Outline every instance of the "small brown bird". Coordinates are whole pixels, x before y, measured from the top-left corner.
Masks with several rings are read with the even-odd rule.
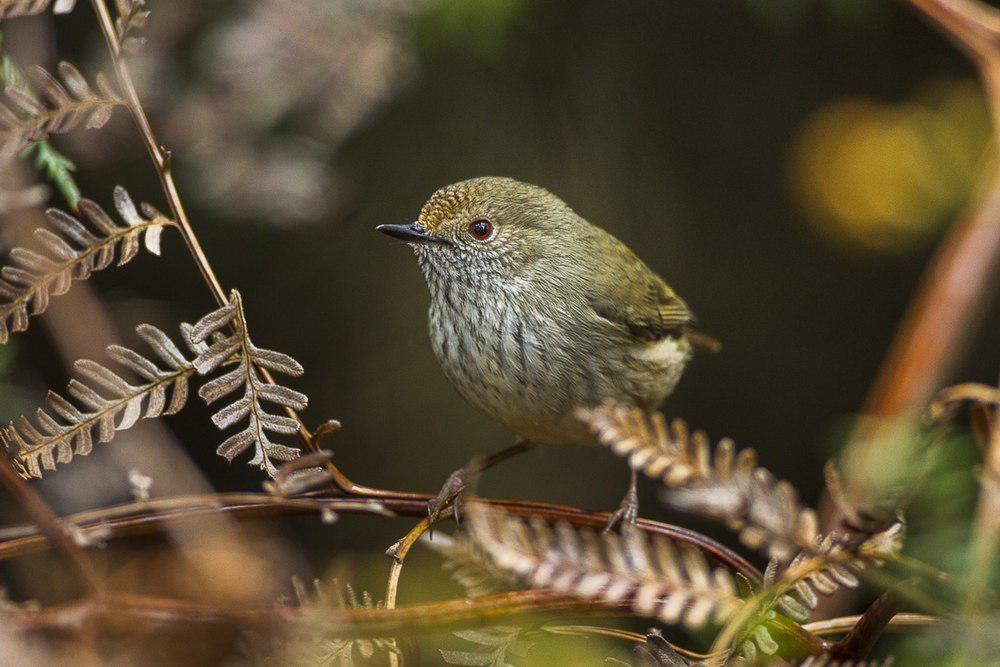
[[[451,185],[435,192],[413,224],[380,226],[378,230],[408,243],[414,251],[431,293],[429,316],[431,345],[448,378],[469,403],[501,422],[530,444],[595,443],[593,436],[575,415],[577,409],[611,401],[653,410],[674,389],[691,354],[692,343],[707,339],[689,330],[693,317],[685,302],[623,243],[590,223],[545,189],[507,178],[481,177]],[[429,507],[434,514],[461,492],[465,484],[464,470],[455,472]],[[634,471],[628,493],[608,525],[637,518]],[[493,459],[506,458],[508,450]]]

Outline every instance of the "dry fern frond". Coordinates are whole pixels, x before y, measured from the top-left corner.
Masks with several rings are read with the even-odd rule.
[[[792,573],[799,573],[792,581],[790,590],[778,597],[778,604],[781,610],[796,621],[803,622],[818,604],[820,596],[828,596],[842,588],[856,588],[860,583],[858,573],[869,565],[880,566],[900,552],[905,532],[905,523],[902,517],[887,529],[870,537],[854,547],[838,533],[831,533],[819,539],[812,549],[799,552],[784,569],[773,559],[765,571],[764,586],[775,586],[780,578],[787,578]]]
[[[82,124],[89,129],[96,129],[104,126],[110,118],[114,107],[124,102],[112,86],[108,78],[101,73],[96,76],[96,91],[72,64],[62,60],[56,68],[61,81],[40,66],[33,66],[26,72],[41,94],[37,97],[23,86],[9,85],[4,89],[10,104],[0,104],[0,156],[13,156],[31,141],[43,140],[49,135],[69,132]],[[41,96],[47,99],[48,104],[40,100]]]
[[[731,439],[720,440],[713,453],[708,437],[701,431],[690,432],[684,421],[676,420],[668,427],[662,415],[624,406],[605,405],[594,409],[578,411],[578,415],[591,429],[600,442],[628,460],[631,467],[664,484],[667,488],[666,500],[675,507],[723,521],[739,534],[741,541],[750,548],[764,548],[771,558],[787,561],[798,551],[814,543],[818,535],[818,521],[814,511],[802,505],[793,486],[785,480],[776,480],[769,471],[758,466],[756,452],[751,449],[737,450]]]
[[[471,666],[476,665],[488,665],[498,667],[512,667],[507,658],[508,653],[523,659],[538,641],[527,638],[538,633],[518,626],[494,626],[483,629],[454,631],[452,634],[459,638],[477,645],[474,651],[462,651],[439,649],[442,658],[446,664]]]
[[[120,226],[95,202],[83,198],[78,203],[78,209],[97,231],[96,235],[74,216],[55,208],[46,211],[47,218],[59,234],[41,227],[35,231],[35,237],[42,246],[42,252],[16,247],[10,253],[11,263],[0,270],[0,343],[6,343],[10,332],[24,331],[28,326],[29,310],[32,315],[44,313],[51,297],[63,294],[69,290],[73,280],[85,280],[94,272],[108,267],[118,254],[118,267],[135,258],[141,241],[148,251],[160,255],[160,241],[163,228],[175,223],[148,204],[142,204],[142,217],[124,188],[117,186],[114,191],[114,206],[127,225]]]
[[[9,18],[39,14],[47,10],[52,0],[0,0],[0,19]],[[76,4],[76,0],[56,0],[55,6],[52,11],[57,14],[62,14],[71,12]]]
[[[336,580],[327,584],[316,579],[310,587],[297,577],[293,577],[292,581],[295,598],[295,605],[303,610],[306,616],[305,623],[299,625],[300,630],[278,652],[280,659],[276,664],[305,665],[328,665],[337,664],[346,666],[357,664],[384,664],[384,655],[381,662],[374,661],[376,654],[396,652],[395,642],[389,638],[358,638],[346,639],[335,636],[337,629],[328,623],[326,612],[332,609],[378,609],[384,605],[380,602],[375,602],[371,594],[364,590],[359,597],[350,583],[342,587]]]
[[[194,366],[164,332],[148,324],[140,324],[136,331],[155,353],[156,362],[128,348],[112,345],[107,348],[108,355],[120,366],[140,377],[145,382],[133,384],[109,368],[90,360],[79,360],[73,365],[81,379],[70,380],[66,392],[75,403],[54,392],[48,394],[49,409],[55,416],[43,409],[36,411],[36,426],[23,415],[16,425],[12,422],[3,430],[3,438],[17,447],[17,456],[31,476],[40,477],[43,469],[52,471],[57,463],[69,463],[74,455],[86,455],[91,452],[95,438],[102,443],[110,442],[118,431],[129,429],[141,418],[154,418],[175,413],[185,406],[188,395],[188,380],[196,372]]]
[[[230,461],[253,445],[255,453],[249,464],[258,466],[273,478],[278,472],[272,460],[287,461],[297,457],[301,450],[272,442],[267,433],[294,434],[298,429],[297,421],[287,416],[274,414],[265,409],[263,402],[302,411],[309,401],[306,395],[281,385],[264,382],[256,368],[262,368],[295,377],[303,373],[302,366],[286,354],[256,347],[249,337],[241,296],[237,290],[232,290],[229,304],[206,315],[190,329],[191,344],[203,346],[194,363],[199,373],[204,376],[231,362],[236,367],[205,383],[199,390],[199,394],[208,406],[242,388],[243,395],[214,414],[211,419],[220,430],[224,430],[245,419],[249,420],[247,427],[223,441],[217,449],[219,455]]]
[[[585,599],[597,599],[614,602],[628,600],[635,614],[671,624],[682,622],[691,627],[699,627],[710,621],[721,622],[742,605],[733,576],[723,568],[711,568],[702,553],[689,545],[676,546],[663,536],[650,537],[638,529],[628,529],[621,534],[599,534],[589,529],[575,529],[565,522],[550,526],[536,516],[526,522],[475,502],[470,509],[469,530],[476,544],[500,567],[527,581],[532,587],[557,589]]]
[[[146,5],[145,0],[115,0],[117,15],[115,22],[116,33],[119,41],[125,49],[130,50],[140,47],[145,43],[145,38],[136,36],[132,33],[145,27],[150,15],[149,11],[145,9]]]
[[[512,579],[506,571],[498,568],[488,556],[464,535],[451,535],[436,532],[432,539],[426,533],[420,538],[422,542],[442,556],[443,560],[442,568],[450,573],[451,579],[463,587],[468,597],[478,597],[509,590]]]
[[[816,656],[810,656],[798,664],[798,667],[891,667],[895,662],[892,656],[883,660],[863,660],[859,661],[849,660],[839,660],[832,657],[828,654],[821,654]]]

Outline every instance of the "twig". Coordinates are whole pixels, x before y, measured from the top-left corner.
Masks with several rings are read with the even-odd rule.
[[[822,637],[839,634],[849,631],[861,620],[862,615],[850,615],[804,624],[803,628],[814,635]],[[943,619],[939,617],[913,613],[899,613],[892,617],[887,624],[886,630],[895,631],[913,627],[924,627],[941,623]]]
[[[130,634],[143,627],[164,630],[232,628],[274,632],[301,619],[302,610],[286,606],[262,607],[221,607],[165,598],[138,596],[112,596],[101,599],[93,598],[79,602],[40,610],[16,609],[0,613],[0,620],[7,631],[59,631],[74,632],[88,622]],[[581,600],[553,590],[544,589],[519,591],[490,596],[400,607],[395,609],[371,608],[330,609],[323,620],[341,637],[373,637],[425,632],[430,627],[436,632],[450,628],[488,624],[503,619],[513,622],[546,613],[568,613],[574,616],[601,615],[628,615],[629,609],[624,603]]]
[[[865,659],[890,621],[897,611],[897,606],[892,595],[888,593],[883,593],[868,608],[849,631],[846,636],[831,645],[826,651],[832,658],[844,661],[861,661]]]
[[[417,499],[393,498],[378,501],[362,498],[346,498],[330,494],[310,494],[304,497],[284,498],[258,493],[187,495],[184,496],[131,503],[69,516],[67,520],[82,528],[101,524],[109,531],[109,539],[124,536],[149,534],[163,531],[168,523],[187,520],[197,520],[207,515],[223,513],[237,519],[319,513],[329,510],[342,514],[425,516],[427,496],[416,495]],[[762,580],[761,572],[738,554],[698,532],[656,521],[639,518],[637,526],[648,533],[662,535],[678,542],[689,544],[703,551],[713,560],[757,583]],[[603,527],[609,514],[588,512],[577,508],[540,503],[505,500],[478,499],[516,516],[537,516],[551,523],[565,521],[575,526]],[[36,553],[48,548],[46,538],[30,525],[0,530],[0,560]]]
[[[393,544],[385,553],[391,557],[390,569],[387,581],[384,605],[386,609],[395,609],[398,590],[398,585],[405,559],[413,545],[435,524],[435,518],[431,516],[426,516],[400,540]],[[391,651],[388,656],[390,667],[397,667],[400,663],[398,651]]]
[[[86,594],[100,597],[105,593],[101,580],[81,547],[76,544],[54,512],[42,498],[12,467],[9,461],[4,457],[0,462],[0,482],[17,503],[24,509],[36,524],[39,532],[49,541],[57,553],[63,558],[70,570],[83,587]]]

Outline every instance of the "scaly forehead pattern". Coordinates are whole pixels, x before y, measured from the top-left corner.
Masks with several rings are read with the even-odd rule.
[[[426,228],[432,235],[443,222],[456,213],[468,202],[472,183],[469,180],[442,188],[435,192],[423,207],[419,215],[418,222]]]

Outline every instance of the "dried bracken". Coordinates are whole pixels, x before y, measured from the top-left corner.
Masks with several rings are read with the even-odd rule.
[[[733,440],[721,439],[713,453],[708,437],[701,431],[690,432],[684,422],[676,420],[668,427],[662,415],[624,406],[606,405],[590,410],[580,410],[579,415],[590,427],[600,441],[618,454],[628,458],[630,466],[667,486],[666,500],[675,507],[724,521],[748,547],[765,550],[771,558],[787,561],[798,551],[814,544],[818,537],[818,524],[815,512],[800,503],[794,487],[784,480],[776,480],[769,471],[758,466],[756,452],[751,449],[736,450]]]
[[[700,551],[686,545],[677,546],[662,536],[649,536],[637,529],[629,527],[621,534],[599,534],[589,529],[576,529],[562,522],[552,527],[537,517],[525,521],[488,508],[480,503],[472,503],[469,513],[469,531],[475,542],[497,566],[518,576],[535,588],[550,587],[586,599],[617,601],[627,600],[636,614],[671,624],[682,622],[690,627],[699,627],[711,621],[721,622],[742,604],[732,575],[724,568],[711,568]]]
[[[149,252],[159,256],[161,235],[164,227],[173,225],[172,221],[148,204],[142,204],[142,217],[126,191],[120,186],[114,190],[114,206],[127,225],[121,227],[95,202],[85,199],[79,200],[78,209],[97,231],[96,235],[77,218],[59,209],[49,209],[46,216],[59,234],[41,227],[35,231],[35,237],[44,249],[40,252],[18,247],[10,252],[11,263],[0,270],[0,343],[7,343],[10,331],[17,332],[27,329],[29,314],[40,314],[46,310],[51,296],[63,295],[71,286],[73,280],[85,280],[95,271],[105,269],[118,257],[118,266],[122,266],[137,255],[141,242]]]
[[[164,332],[149,324],[142,324],[135,331],[152,348],[159,364],[128,348],[112,345],[107,348],[108,355],[120,366],[142,378],[144,382],[134,384],[108,368],[91,360],[79,360],[74,366],[81,379],[70,380],[66,392],[77,404],[54,392],[49,392],[48,405],[55,417],[42,408],[36,411],[37,427],[22,415],[17,424],[11,423],[2,431],[3,439],[17,447],[16,453],[30,476],[41,476],[43,470],[53,470],[57,463],[69,463],[75,455],[86,455],[91,452],[95,439],[103,443],[110,442],[118,431],[129,429],[141,418],[153,418],[178,412],[186,403],[188,395],[188,380],[195,372],[194,366]]]
[[[276,664],[301,665],[339,665],[346,667],[357,665],[385,664],[385,654],[396,651],[394,640],[387,638],[342,638],[336,636],[337,628],[330,625],[326,618],[328,611],[344,609],[382,609],[382,603],[376,603],[370,593],[363,591],[360,598],[350,584],[342,586],[336,581],[325,583],[317,579],[309,586],[296,576],[292,581],[295,598],[293,604],[304,612],[304,620],[297,632],[285,643],[277,648],[270,657],[277,658]]]
[[[258,367],[295,377],[303,374],[303,368],[297,361],[282,353],[256,347],[250,339],[240,293],[233,289],[228,304],[204,316],[190,330],[191,344],[203,346],[194,362],[199,374],[204,376],[230,364],[235,367],[205,383],[199,390],[199,394],[208,406],[242,388],[242,396],[215,413],[211,419],[221,431],[247,418],[247,427],[224,440],[217,449],[218,454],[230,461],[250,447],[254,446],[254,455],[248,464],[258,466],[274,478],[278,470],[272,460],[288,461],[297,457],[301,450],[272,442],[267,433],[292,434],[298,431],[298,422],[291,417],[268,412],[262,403],[266,402],[294,410],[304,410],[309,399],[303,394],[283,386],[262,380]]]
[[[423,536],[420,540],[443,557],[443,569],[449,572],[452,579],[461,586],[469,597],[476,597],[493,594],[509,589],[512,582],[510,574],[501,569],[469,539],[463,534],[451,535],[436,532],[433,537]]]
[[[838,660],[826,654],[822,654],[817,656],[810,656],[798,664],[799,667],[891,667],[894,663],[894,659],[890,657],[883,660],[862,660],[858,661],[850,660]]]
[[[146,5],[145,0],[114,0],[118,16],[115,20],[115,29],[119,41],[126,50],[134,50],[142,46],[145,42],[145,38],[134,34],[145,27],[150,15],[149,11],[145,9]]]
[[[58,64],[58,79],[43,68],[37,65],[28,69],[28,76],[47,101],[47,105],[24,85],[9,85],[4,89],[11,105],[0,104],[0,156],[13,156],[31,141],[41,140],[52,134],[66,133],[82,125],[89,129],[96,129],[104,126],[110,119],[114,108],[123,102],[106,77],[100,73],[96,76],[96,90],[94,90],[80,72],[70,63],[63,61]]]
[[[457,637],[478,646],[473,651],[447,650],[441,649],[440,653],[445,663],[464,666],[487,665],[498,667],[512,667],[508,660],[508,653],[523,659],[537,642],[526,637],[533,633],[526,628],[515,626],[495,626],[480,630],[465,630],[452,632]]]
[[[39,14],[47,10],[52,2],[52,0],[0,0],[0,19]],[[56,14],[70,13],[76,4],[76,0],[56,0],[53,10]]]

